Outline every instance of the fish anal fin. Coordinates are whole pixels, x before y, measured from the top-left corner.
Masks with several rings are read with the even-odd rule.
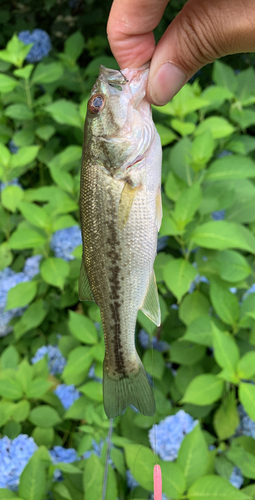
[[[140,308],[143,313],[155,324],[160,327],[161,321],[161,314],[158,294],[155,275],[154,271],[153,270],[150,280],[146,295],[143,303],[141,307]]]
[[[113,418],[121,414],[126,407],[133,404],[141,413],[148,416],[152,416],[155,412],[155,402],[152,390],[149,383],[146,373],[140,359],[137,372],[125,376],[117,374],[115,377],[110,377],[107,371],[105,361],[104,364],[103,387],[103,395],[105,412],[108,418]]]
[[[118,226],[120,230],[124,229],[128,220],[129,214],[134,200],[137,193],[139,189],[139,186],[132,186],[132,183],[126,181],[123,188],[119,204],[118,215]]]
[[[78,290],[79,296],[79,300],[82,301],[88,300],[90,301],[94,301],[94,299],[89,283],[84,264],[83,259],[82,260],[79,281],[79,292]]]
[[[161,225],[162,219],[162,206],[161,191],[161,187],[159,187],[156,198],[156,225],[159,232],[159,230]]]

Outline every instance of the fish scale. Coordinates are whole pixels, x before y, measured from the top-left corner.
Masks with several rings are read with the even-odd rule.
[[[122,71],[129,83],[118,72],[101,67],[99,78],[93,88],[88,104],[88,110],[85,125],[80,198],[81,224],[83,243],[83,254],[79,288],[80,300],[94,300],[100,307],[106,349],[105,353],[103,387],[105,411],[109,418],[119,415],[127,405],[133,404],[145,415],[152,415],[155,409],[154,397],[144,368],[135,348],[135,328],[137,315],[139,308],[157,324],[160,325],[160,312],[153,266],[156,253],[157,235],[160,222],[161,206],[160,190],[161,180],[161,150],[160,139],[153,123],[149,104],[145,97],[145,92],[148,75],[148,68]]]

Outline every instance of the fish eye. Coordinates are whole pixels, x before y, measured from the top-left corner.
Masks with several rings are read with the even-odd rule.
[[[103,95],[100,94],[96,94],[92,96],[88,102],[88,108],[90,112],[94,114],[98,113],[103,109],[105,100]]]

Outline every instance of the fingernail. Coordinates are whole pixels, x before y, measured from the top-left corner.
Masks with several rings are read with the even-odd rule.
[[[178,67],[172,63],[168,62],[162,65],[158,70],[155,75],[150,85],[148,90],[151,98],[153,102],[157,105],[164,105],[171,100],[172,97],[180,90],[183,85],[185,81],[186,77],[185,73]]]

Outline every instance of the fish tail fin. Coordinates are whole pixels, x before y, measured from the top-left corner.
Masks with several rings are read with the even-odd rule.
[[[144,368],[141,362],[139,361],[137,372],[124,375],[117,374],[116,376],[109,376],[108,372],[106,368],[106,364],[104,361],[103,391],[105,412],[109,419],[117,416],[122,413],[125,408],[130,405],[134,405],[142,414],[149,416],[155,415],[155,402],[152,390]]]

